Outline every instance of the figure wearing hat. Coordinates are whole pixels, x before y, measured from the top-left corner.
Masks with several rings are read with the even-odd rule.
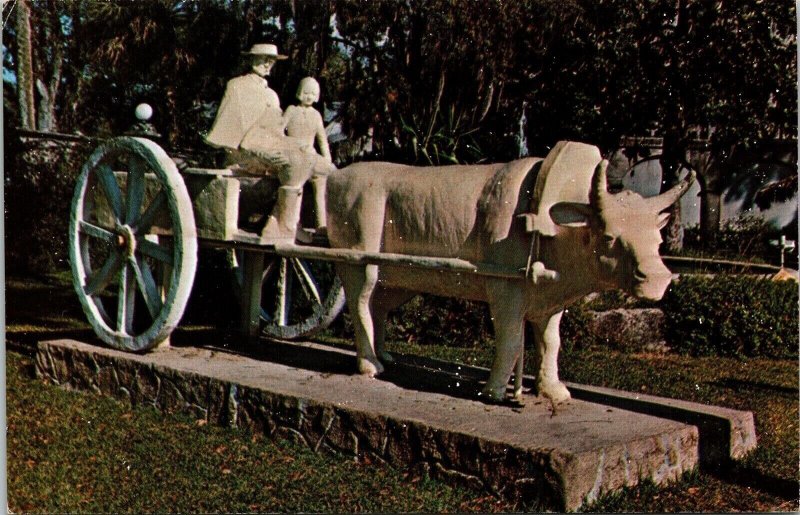
[[[237,151],[248,130],[255,124],[265,110],[269,108],[280,110],[280,99],[276,92],[270,88],[266,79],[277,60],[287,59],[287,56],[279,54],[276,46],[271,44],[256,44],[247,52],[242,54],[251,57],[251,72],[232,79],[227,83],[225,93],[218,109],[214,123],[205,141],[213,147]]]
[[[227,149],[227,165],[237,164],[245,172],[259,175],[266,174],[277,176],[280,183],[277,202],[261,234],[261,243],[293,242],[297,236],[303,236],[303,232],[298,232],[303,185],[314,173],[326,173],[335,168],[330,162],[308,150],[308,143],[300,139],[287,136],[277,93],[269,88],[266,79],[276,61],[288,58],[279,54],[276,46],[271,44],[256,44],[245,54],[251,57],[251,73],[229,80],[213,125],[205,140],[210,146]]]

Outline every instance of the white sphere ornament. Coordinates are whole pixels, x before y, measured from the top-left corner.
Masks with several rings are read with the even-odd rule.
[[[137,106],[135,110],[135,114],[136,118],[143,121],[147,121],[152,117],[153,111],[152,107],[146,103],[142,103]]]

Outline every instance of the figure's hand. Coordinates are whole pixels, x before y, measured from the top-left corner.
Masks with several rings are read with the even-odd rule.
[[[338,169],[332,162],[320,159],[313,165],[313,175],[326,175]]]

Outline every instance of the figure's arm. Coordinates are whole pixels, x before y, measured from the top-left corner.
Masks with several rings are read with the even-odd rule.
[[[251,129],[265,134],[269,134],[273,136],[280,137],[285,136],[285,116],[279,107],[268,105],[264,109]]]
[[[206,137],[204,138],[206,143],[215,148],[222,148],[233,149],[237,148],[243,136],[243,132],[241,116],[241,102],[239,98],[238,89],[232,80],[226,87],[225,92],[221,101],[212,127]]]
[[[319,148],[321,154],[327,161],[332,162],[329,145],[323,122],[321,115],[317,111],[316,136],[317,144]]]
[[[288,125],[292,117],[295,113],[295,105],[289,105],[284,112],[282,116],[282,127],[281,132],[286,135],[287,131]]]

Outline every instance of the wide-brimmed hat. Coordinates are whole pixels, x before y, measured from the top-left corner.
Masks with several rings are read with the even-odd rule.
[[[279,54],[278,51],[277,46],[273,44],[254,44],[249,51],[243,52],[242,55],[259,56],[267,57],[278,60],[283,60],[288,58],[288,56]]]

